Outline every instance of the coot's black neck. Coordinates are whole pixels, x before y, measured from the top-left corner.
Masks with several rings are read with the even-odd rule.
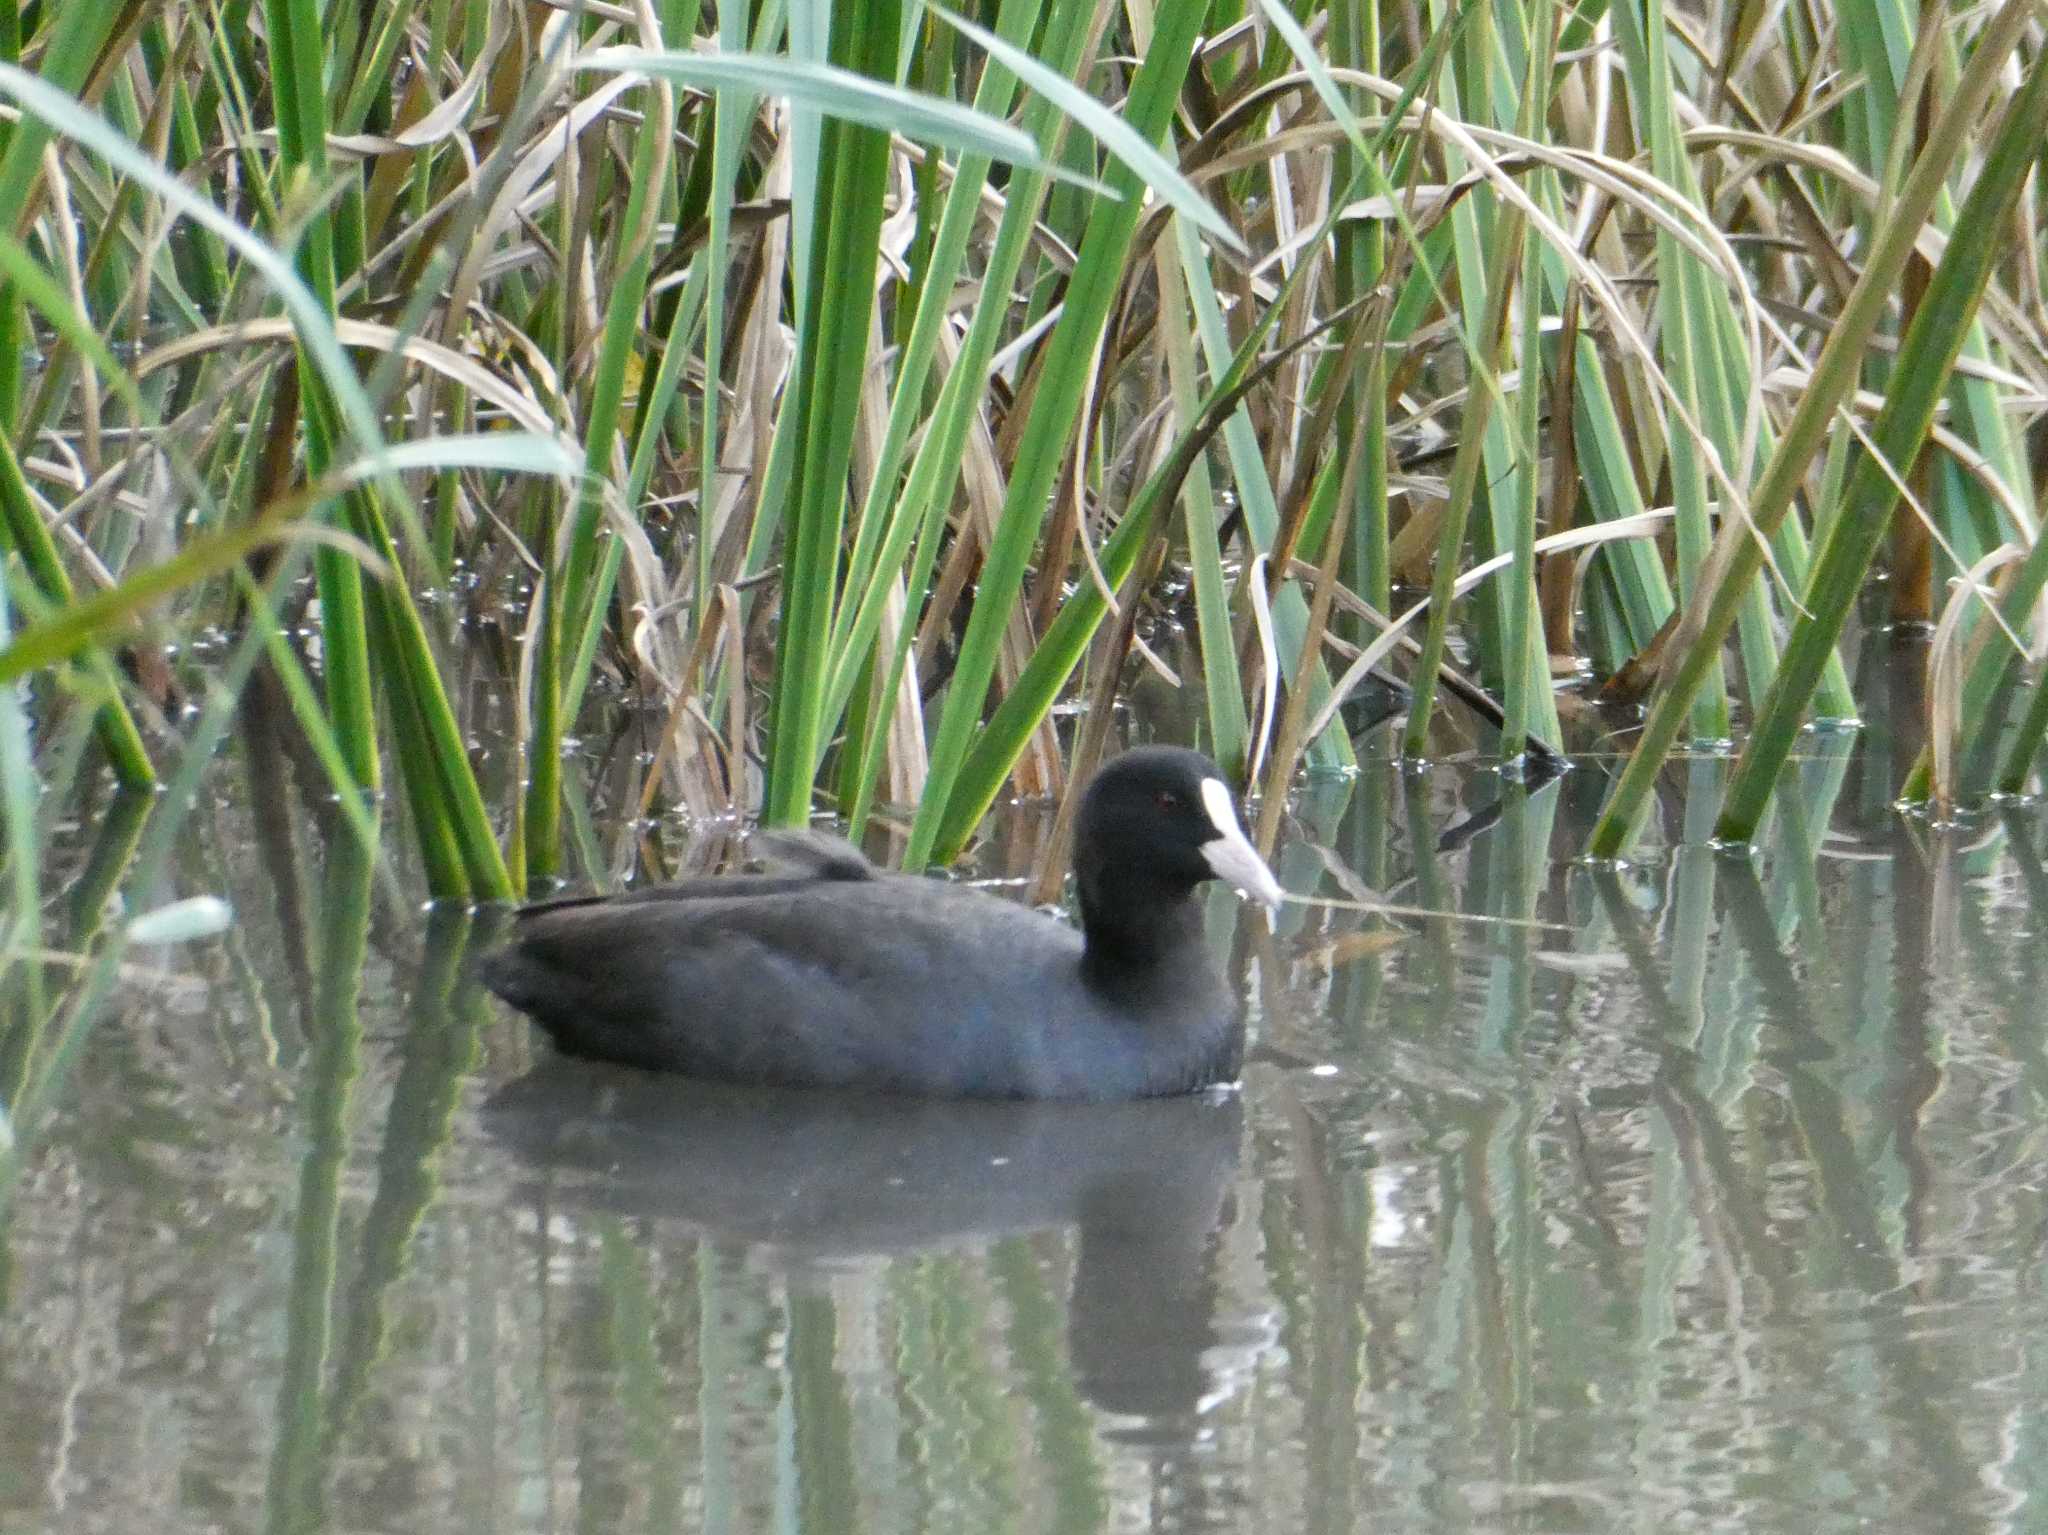
[[[1182,881],[1101,866],[1084,866],[1076,872],[1085,943],[1082,972],[1093,982],[1112,986],[1142,979],[1155,988],[1160,978],[1195,981],[1209,975],[1200,908],[1191,886]]]

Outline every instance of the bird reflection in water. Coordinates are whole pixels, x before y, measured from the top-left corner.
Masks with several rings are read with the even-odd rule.
[[[627,1216],[744,1247],[752,1263],[801,1287],[865,1262],[988,1244],[1007,1237],[1072,1229],[1078,1237],[1067,1322],[1074,1381],[1083,1398],[1119,1421],[1100,1425],[1104,1436],[1155,1451],[1154,1472],[1180,1482],[1171,1464],[1200,1446],[1205,1415],[1243,1379],[1246,1344],[1256,1350],[1263,1327],[1217,1329],[1217,1245],[1238,1163],[1243,1108],[1235,1091],[1116,1104],[951,1101],[727,1086],[554,1057],[498,1092],[483,1108],[484,1125],[532,1166],[550,1221],[588,1211]]]

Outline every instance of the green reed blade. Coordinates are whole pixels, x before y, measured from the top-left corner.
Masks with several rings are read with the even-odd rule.
[[[1016,681],[974,741],[958,772],[958,783],[936,837],[933,856],[945,863],[957,856],[992,803],[1031,736],[1078,665],[1108,606],[1100,589],[1091,581],[1081,583],[1063,604]],[[1134,496],[1114,532],[1098,552],[1098,562],[1112,591],[1122,586],[1148,545],[1162,507],[1170,505],[1194,459],[1205,451],[1249,392],[1279,369],[1294,352],[1315,342],[1327,328],[1349,317],[1344,311],[1264,359],[1258,353],[1283,305],[1270,305],[1211,389],[1196,420],[1178,437],[1166,459]]]
[[[11,546],[20,556],[28,572],[45,598],[61,609],[73,603],[72,588],[45,523],[31,495],[10,441],[0,434],[0,551]],[[96,727],[103,747],[123,786],[143,789],[154,784],[156,775],[131,714],[116,692],[95,712]],[[12,642],[0,641],[0,662],[13,650]]]
[[[1064,449],[1069,441],[1110,306],[1120,288],[1124,263],[1141,213],[1137,174],[1118,162],[1107,173],[1117,199],[1101,199],[1092,207],[1059,322],[1054,329],[1006,494],[932,746],[930,773],[904,855],[907,867],[923,866],[938,841],[941,823],[951,816],[955,786],[981,715],[1005,627],[1018,598]],[[1157,143],[1169,124],[1206,8],[1193,4],[1164,7],[1127,97],[1125,117],[1144,138]]]
[[[795,365],[794,402],[786,403],[779,431],[795,433],[800,444],[791,489],[782,583],[783,601],[769,729],[770,760],[762,814],[770,823],[802,824],[808,817],[824,722],[830,634],[838,592],[840,548],[855,416],[873,322],[882,202],[891,153],[888,135],[835,116],[827,121],[820,139],[818,217],[812,225]],[[876,79],[893,78],[901,25],[897,5],[861,6],[842,0],[834,7],[833,55]]]
[[[1217,525],[1217,508],[1205,461],[1197,458],[1177,499],[1181,508],[1196,603],[1196,623],[1213,757],[1228,774],[1242,775],[1248,768],[1250,725],[1234,639]],[[1160,317],[1177,425],[1185,431],[1198,416],[1201,404],[1195,371],[1197,345],[1211,335],[1210,315],[1220,333],[1221,311],[1211,287],[1198,319],[1188,313],[1191,292],[1207,285],[1207,270],[1191,227],[1175,218],[1173,250],[1161,243],[1156,256],[1160,301]],[[1250,424],[1241,408],[1224,429],[1239,484],[1257,484],[1271,504],[1272,493]],[[1228,362],[1227,336],[1218,336],[1223,345],[1222,366]],[[1277,509],[1269,523],[1278,524]]]
[[[1771,790],[1793,743],[1826,659],[1831,655],[1880,541],[1889,529],[1898,494],[1890,475],[1866,454],[1860,457],[1839,517],[1819,555],[1805,599],[1806,613],[1797,620],[1728,791],[1715,835],[1742,842],[1753,837]],[[1950,241],[1901,343],[1885,404],[1869,436],[1886,461],[1904,471],[1919,451],[1941,399],[1952,385],[1954,365],[2001,249],[1990,239],[1957,238]],[[1960,230],[1995,229],[2006,219],[2024,187],[2048,130],[2048,54],[2036,59],[2007,111],[1956,222]]]
[[[1409,756],[1422,756],[1426,747],[1436,688],[1447,644],[1449,619],[1467,525],[1484,459],[1487,421],[1494,403],[1492,390],[1471,391],[1451,472],[1448,498],[1439,532],[1425,636],[1413,673],[1408,724],[1402,747]],[[1515,286],[1510,276],[1520,270],[1525,221],[1519,209],[1499,210],[1483,269],[1493,276],[1479,330],[1479,366],[1497,373],[1506,348],[1509,305]]]
[[[564,554],[551,535],[543,555],[554,578],[536,587],[535,600],[544,604],[543,639],[536,669],[532,740],[528,745],[529,779],[522,824],[525,871],[529,881],[550,879],[560,868],[560,765],[564,735],[583,686],[585,655],[595,655],[595,633],[586,648],[579,638],[602,623],[598,603],[608,601],[612,583],[606,579],[592,597],[606,494],[618,493],[611,476],[621,452],[618,427],[627,369],[636,352],[653,253],[656,219],[675,118],[673,94],[664,84],[647,88],[647,123],[637,138],[625,211],[618,234],[584,431],[586,459]]]
[[[912,435],[922,416],[926,385],[938,357],[940,333],[950,311],[954,284],[967,258],[969,242],[982,215],[981,197],[993,160],[985,155],[964,155],[956,164],[920,282],[917,306],[898,361],[888,422],[869,486],[855,523],[855,540],[847,560],[846,593],[832,630],[834,669],[824,714],[827,721],[839,718],[851,687],[850,660],[866,653],[878,622],[889,583],[872,577],[897,571],[917,521],[910,497],[899,494],[898,475]],[[984,69],[975,97],[975,110],[992,115],[1006,111],[1015,93],[1016,79],[997,63]],[[1014,38],[1026,33],[1040,11],[1039,0],[1004,0],[997,22],[998,34]],[[1077,56],[1087,30],[1071,17],[1050,19],[1051,36],[1070,39],[1068,52]],[[1048,140],[1033,128],[1050,120],[1050,111],[1042,107],[1026,116],[1025,131],[1043,146]],[[1014,181],[1008,189],[1012,201],[1021,195]],[[1074,60],[1064,55],[1058,62],[1070,69]]]
[[[871,575],[838,644],[825,718],[839,719],[888,595],[886,576],[911,558],[910,592],[922,595],[935,565],[939,530],[959,476],[967,437],[982,407],[984,382],[1006,323],[1006,307],[995,302],[976,306],[901,490],[895,493]],[[1011,293],[1036,233],[1050,178],[1021,169],[1006,183],[1003,216],[980,274],[985,292]],[[1096,0],[1058,0],[1046,19],[1050,65],[1070,72],[1078,68],[1087,44],[1095,34]],[[863,825],[883,756],[885,712],[878,711],[860,747],[850,819]],[[1023,122],[1048,159],[1057,153],[1067,121],[1042,99],[1026,99]],[[979,192],[970,174],[978,162],[963,157],[953,195],[962,223],[970,224],[979,212]],[[881,696],[892,697],[901,683],[916,625],[907,622],[900,630]],[[927,304],[943,305],[946,295],[927,283]],[[907,355],[898,376],[906,381],[918,361]],[[881,493],[884,481],[878,474],[873,493]]]
[[[867,76],[848,66],[758,54],[650,53],[637,48],[598,49],[578,59],[578,68],[646,73],[700,89],[783,98],[835,121],[964,152],[985,155],[1027,168],[1059,172],[1042,164],[1028,135],[1004,122],[964,106]],[[833,54],[841,54],[842,33],[850,27],[887,52],[894,77],[894,43],[901,6],[890,3],[881,10],[862,10],[834,28]]]
[[[2028,0],[2008,0],[1986,25],[1956,88],[1936,113],[1924,145],[1888,217],[1877,226],[1863,271],[1813,367],[1809,382],[1751,496],[1752,528],[1733,521],[1722,528],[1705,581],[1688,610],[1673,663],[1638,742],[1612,792],[1589,841],[1589,852],[1598,857],[1618,857],[1634,838],[1656,778],[1762,564],[1755,533],[1768,536],[1788,511],[1836,408],[1855,386],[1863,355],[1911,253],[1914,237],[1933,207],[2031,14]]]

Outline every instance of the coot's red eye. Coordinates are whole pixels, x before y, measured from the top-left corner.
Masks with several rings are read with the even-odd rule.
[[[1169,790],[1161,790],[1156,793],[1155,802],[1160,809],[1168,811],[1178,811],[1181,807],[1181,801],[1178,795]]]

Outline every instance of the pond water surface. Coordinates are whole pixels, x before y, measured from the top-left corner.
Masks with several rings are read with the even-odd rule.
[[[0,1398],[0,1529],[297,1531],[1463,1531],[2040,1529],[2048,1526],[2048,1223],[2042,815],[2020,808],[1949,829],[1899,817],[1849,753],[1812,758],[1757,852],[1739,857],[1704,844],[1722,762],[1684,763],[1645,862],[1610,872],[1571,862],[1604,785],[1597,767],[1527,791],[1475,762],[1408,773],[1382,763],[1300,795],[1277,866],[1291,891],[1349,902],[1373,890],[1428,917],[1292,906],[1276,932],[1219,893],[1213,937],[1242,980],[1256,1049],[1238,1093],[1125,1107],[946,1106],[723,1091],[565,1062],[465,979],[490,919],[415,910],[306,815],[276,810],[260,761],[224,777],[184,832],[176,894],[217,889],[239,913],[224,939],[140,952],[24,1159],[7,1215]],[[1045,818],[1021,812],[990,841],[984,872],[1022,871]],[[67,830],[76,867],[108,819],[100,805]],[[729,839],[669,837],[685,863],[715,862]]]

